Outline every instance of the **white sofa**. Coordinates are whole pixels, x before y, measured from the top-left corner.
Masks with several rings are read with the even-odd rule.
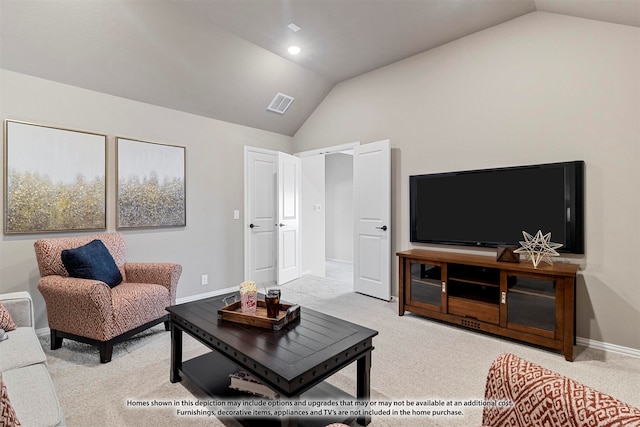
[[[8,339],[0,341],[0,371],[7,390],[8,397],[18,419],[23,427],[40,427],[65,426],[65,420],[50,376],[47,367],[45,354],[35,332],[33,303],[29,292],[16,292],[0,294],[0,300],[18,327],[14,330],[7,332]]]

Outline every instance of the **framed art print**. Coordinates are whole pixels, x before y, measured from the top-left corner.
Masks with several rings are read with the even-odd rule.
[[[106,135],[10,120],[4,120],[4,171],[5,175],[4,184],[4,231],[8,234],[77,231],[106,229]]]
[[[186,225],[186,189],[185,180],[186,148],[182,147],[134,140],[117,137],[116,141],[117,161],[117,228],[173,227]]]

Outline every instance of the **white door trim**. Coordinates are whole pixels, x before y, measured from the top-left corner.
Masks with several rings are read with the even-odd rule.
[[[361,144],[357,141],[353,142],[339,145],[306,151],[294,153],[293,155],[300,157],[308,157],[318,155],[323,155],[342,152],[343,151],[350,150]]]

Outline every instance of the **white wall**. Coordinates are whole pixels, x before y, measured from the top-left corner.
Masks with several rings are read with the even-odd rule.
[[[302,257],[302,274],[310,274],[325,277],[325,231],[326,227],[325,216],[325,155],[313,155],[301,158],[302,181],[301,186],[301,235]]]
[[[326,225],[326,258],[339,261],[353,262],[354,219],[353,212],[353,156],[341,153],[333,153],[325,156],[326,176],[326,207],[325,211]]]
[[[413,174],[574,160],[586,161],[586,255],[572,257],[583,266],[577,284],[577,335],[584,338],[640,350],[640,191],[638,175],[640,135],[640,28],[606,23],[541,12],[535,12],[337,85],[294,137],[294,151],[302,151],[353,140],[365,142],[389,138],[392,144],[393,240],[392,252],[409,248],[408,176]],[[392,260],[394,286],[397,290],[397,262]]]
[[[248,145],[291,153],[291,138],[285,136],[132,101],[0,69],[0,117],[99,133],[108,134],[108,173],[107,228],[115,230],[115,135],[147,141],[185,146],[187,158],[186,194],[187,206],[187,227],[124,231],[127,244],[127,258],[132,261],[176,262],[182,264],[183,272],[177,292],[178,298],[205,293],[239,284],[243,278],[243,220],[233,220],[233,210],[243,210],[243,146]],[[44,303],[37,289],[38,271],[32,243],[42,235],[3,235],[0,244],[0,292],[27,290],[34,296],[37,329],[46,327],[46,313]],[[200,274],[209,274],[209,286],[200,286]],[[4,199],[0,206],[4,212]]]

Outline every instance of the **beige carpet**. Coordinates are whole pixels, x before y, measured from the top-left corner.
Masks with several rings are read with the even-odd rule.
[[[397,313],[397,303],[382,301],[351,292],[350,286],[335,280],[306,276],[282,287],[283,299],[378,330],[379,334],[374,340],[372,375],[372,400],[394,401],[436,399],[445,400],[483,399],[486,372],[493,359],[503,352],[511,352],[612,395],[640,408],[640,359],[579,347],[575,348],[576,362],[566,362],[560,354],[431,321],[410,314],[400,317]],[[159,326],[115,347],[111,364],[100,364],[97,349],[65,339],[62,349],[50,351],[47,337],[41,337],[47,355],[49,367],[69,427],[100,426],[227,426],[236,424],[202,416],[176,416],[174,408],[129,407],[126,401],[163,401],[194,400],[206,398],[185,380],[177,384],[169,383],[170,334]],[[374,417],[371,426],[476,426],[481,424],[481,408],[465,408],[463,417],[420,418],[416,417]],[[348,392],[355,393],[355,365],[346,368],[332,377],[330,382]],[[184,358],[188,359],[206,351],[204,347],[184,334]]]

